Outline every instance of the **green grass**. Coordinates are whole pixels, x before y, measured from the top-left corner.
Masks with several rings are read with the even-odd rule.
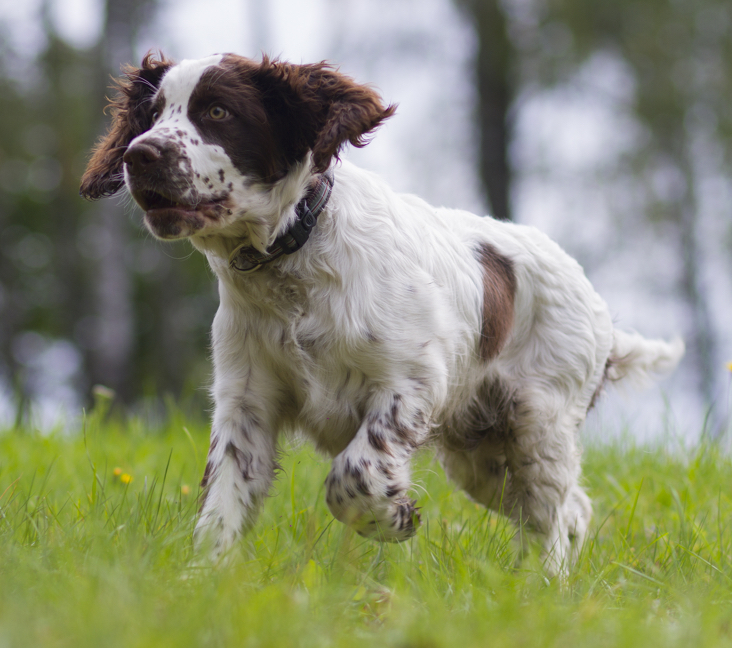
[[[241,557],[226,569],[191,568],[191,534],[195,518],[197,489],[207,450],[207,427],[174,413],[166,425],[154,431],[137,421],[101,423],[93,414],[86,422],[86,434],[41,436],[25,430],[0,434],[0,647],[273,646],[469,647],[474,646],[732,646],[732,460],[711,444],[684,455],[616,445],[585,449],[585,476],[596,509],[592,536],[579,563],[565,584],[546,579],[535,556],[514,569],[513,527],[502,518],[478,508],[449,484],[427,450],[415,465],[416,494],[422,507],[423,526],[415,539],[402,545],[380,545],[363,540],[331,518],[324,503],[323,484],[329,465],[306,446],[288,449],[279,478],[254,531],[241,543]],[[133,478],[126,486],[115,467]]]

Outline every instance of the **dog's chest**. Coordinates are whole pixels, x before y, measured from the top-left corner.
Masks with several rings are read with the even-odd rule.
[[[295,328],[293,337],[283,346],[283,354],[278,365],[284,369],[281,375],[287,393],[287,397],[293,405],[293,425],[311,439],[319,449],[332,455],[337,454],[344,449],[356,433],[365,413],[369,393],[376,377],[367,365],[366,352],[367,341],[349,341],[331,331],[315,336],[309,326]]]
[[[383,358],[385,350],[364,325],[345,322],[348,307],[336,300],[314,297],[293,286],[281,285],[267,295],[271,307],[242,315],[244,328],[250,332],[250,351],[257,365],[268,367],[281,392],[283,423],[305,434],[324,452],[334,455],[343,450],[356,433],[366,410],[369,393],[384,371]]]

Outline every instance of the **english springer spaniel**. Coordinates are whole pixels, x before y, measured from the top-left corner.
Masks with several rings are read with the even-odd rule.
[[[168,240],[186,237],[206,256],[219,281],[220,306],[213,323],[214,412],[196,536],[199,549],[218,560],[251,525],[275,475],[278,438],[299,431],[334,460],[326,482],[326,502],[333,515],[364,537],[397,542],[413,537],[421,519],[410,493],[410,461],[417,448],[432,445],[447,475],[476,502],[507,515],[539,536],[549,572],[565,571],[583,545],[591,515],[591,503],[580,484],[578,430],[605,381],[672,370],[684,352],[684,342],[651,340],[614,329],[605,301],[593,290],[580,265],[537,229],[431,205],[414,196],[395,194],[381,178],[338,159],[347,141],[359,148],[396,107],[384,106],[377,93],[326,64],[296,65],[266,58],[256,61],[229,54],[175,63],[149,54],[138,69],[128,68],[111,105],[113,118],[108,132],[96,146],[81,184],[81,194],[89,200],[116,193],[124,184],[145,213],[144,222],[155,237]]]

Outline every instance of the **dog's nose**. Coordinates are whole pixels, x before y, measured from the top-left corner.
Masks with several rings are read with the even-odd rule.
[[[162,151],[154,145],[150,143],[139,142],[134,144],[127,149],[123,156],[123,160],[127,166],[128,172],[134,176],[142,174],[149,170],[150,166],[154,164],[162,158]]]

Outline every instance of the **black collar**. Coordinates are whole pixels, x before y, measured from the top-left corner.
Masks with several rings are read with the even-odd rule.
[[[316,184],[296,207],[297,218],[287,231],[276,239],[264,254],[253,247],[244,243],[234,249],[229,258],[229,267],[241,273],[250,273],[258,270],[261,266],[274,260],[281,256],[291,254],[303,247],[316,223],[318,217],[326,207],[335,181],[331,170],[320,175]]]

